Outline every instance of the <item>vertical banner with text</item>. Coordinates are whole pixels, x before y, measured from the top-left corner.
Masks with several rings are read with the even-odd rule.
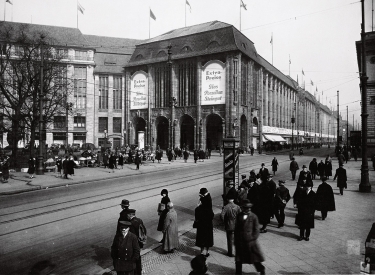
[[[130,108],[131,110],[138,109],[147,109],[148,107],[148,97],[149,93],[148,88],[148,78],[146,73],[142,71],[137,71],[139,72],[134,73],[132,77],[131,76],[130,98]]]
[[[201,101],[201,105],[210,105],[225,104],[225,64],[220,61],[216,60],[215,61],[211,61],[206,64],[203,68],[202,73],[202,88]]]

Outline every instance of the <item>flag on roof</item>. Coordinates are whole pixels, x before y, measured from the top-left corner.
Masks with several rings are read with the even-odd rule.
[[[186,5],[188,5],[190,10],[191,13],[191,7],[189,2],[187,1],[189,0],[186,0]]]
[[[241,0],[240,8],[241,7],[242,7],[246,10],[247,10],[246,6],[243,1],[244,0]]]
[[[273,35],[272,33],[270,43],[273,44]]]
[[[290,54],[289,57],[289,64],[291,64]]]
[[[312,80],[310,80],[311,82],[312,87],[314,84]]]
[[[305,75],[303,69],[302,70],[302,75]]]
[[[83,14],[84,14],[84,10],[85,10],[79,2],[77,2],[77,7],[78,11],[79,11]]]
[[[154,14],[150,8],[150,17],[156,21],[156,18]]]

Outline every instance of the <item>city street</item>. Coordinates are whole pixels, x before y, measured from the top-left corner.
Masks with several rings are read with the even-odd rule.
[[[171,163],[148,163],[140,169],[148,169],[148,173],[140,174],[126,175],[126,171],[116,171],[118,177],[122,172],[125,177],[111,178],[113,174],[102,168],[95,168],[95,173],[103,172],[96,181],[5,196],[1,196],[0,207],[0,274],[26,274],[33,268],[43,264],[53,270],[53,274],[103,274],[112,268],[110,249],[116,228],[121,199],[130,199],[130,207],[137,209],[137,216],[143,220],[148,230],[148,242],[142,253],[145,274],[187,274],[189,269],[189,259],[200,252],[186,239],[195,235],[192,225],[194,218],[194,210],[198,201],[198,192],[201,187],[206,187],[210,192],[214,202],[214,212],[219,214],[222,204],[222,158],[215,154],[211,159],[194,165],[192,158],[186,165],[181,159]],[[311,242],[297,242],[298,230],[294,224],[294,211],[291,200],[287,207],[287,227],[277,230],[275,221],[271,222],[268,233],[262,234],[259,239],[266,257],[265,264],[269,273],[291,274],[290,272],[322,273],[335,270],[339,273],[354,273],[359,270],[359,261],[362,257],[364,241],[373,221],[374,205],[374,193],[364,194],[358,192],[358,172],[361,161],[347,163],[355,173],[348,173],[349,181],[348,187],[343,196],[337,195],[336,182],[328,181],[334,187],[337,212],[329,213],[326,221],[320,221],[320,213],[316,211],[316,228],[312,230]],[[158,216],[156,212],[157,205],[160,200],[160,190],[167,187],[178,214],[181,248],[173,255],[166,257],[159,253],[158,242],[161,238],[161,233],[156,231]],[[215,218],[215,244],[208,262],[210,267],[215,267],[211,274],[234,274],[234,264],[232,259],[225,256],[225,234],[219,221]],[[269,168],[273,155],[245,155],[240,158],[240,174],[247,173],[252,169],[259,169],[261,161]],[[274,180],[284,179],[292,195],[295,188],[295,182],[290,181],[289,158],[286,153],[277,156],[280,165]],[[327,154],[327,148],[306,150],[306,154],[314,153],[322,158]],[[312,156],[295,157],[300,166],[310,163]],[[181,266],[175,266],[176,258],[184,258],[183,272],[178,271]],[[244,272],[254,272],[253,267],[245,266]],[[333,159],[333,169],[337,169],[337,160]],[[313,185],[315,191],[320,181],[316,180]],[[374,175],[374,171],[370,171],[370,181]],[[166,273],[166,266],[173,268]],[[326,255],[318,249],[325,249]],[[185,249],[188,242],[190,251]],[[134,168],[125,166],[123,170]],[[301,253],[305,253],[304,258],[300,258]],[[326,264],[321,266],[325,258]],[[108,179],[102,180],[108,175]]]

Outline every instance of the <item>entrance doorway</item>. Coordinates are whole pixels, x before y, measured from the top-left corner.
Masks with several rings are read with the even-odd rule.
[[[222,145],[223,133],[222,123],[222,119],[219,115],[213,114],[209,114],[211,115],[207,116],[206,123],[206,148],[208,148],[212,150],[216,150]]]
[[[194,121],[192,117],[188,115],[183,115],[181,118],[181,125],[180,130],[181,128],[180,143],[182,149],[185,146],[189,146],[187,147],[191,150],[194,149],[195,144],[194,143]]]
[[[241,147],[246,148],[247,146],[247,120],[245,115],[242,115],[241,118],[241,122],[240,120],[241,126],[240,131],[240,141]]]
[[[168,120],[164,117],[161,117],[161,116],[157,118],[155,123],[156,125],[156,146],[158,146],[159,145],[161,149],[165,150],[168,148],[169,138],[169,124]]]
[[[144,119],[141,117],[137,117],[135,120],[134,127],[135,131],[134,140],[134,144],[138,144],[138,132],[141,131],[145,132],[146,123]]]

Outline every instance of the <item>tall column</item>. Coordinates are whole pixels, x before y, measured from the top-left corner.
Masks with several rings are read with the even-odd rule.
[[[202,83],[202,63],[203,62],[199,61],[197,63],[197,82],[198,86],[197,95],[197,111],[196,116],[195,135],[195,148],[198,149],[201,145],[201,143],[199,135],[199,124],[201,117],[201,103]],[[227,90],[226,93],[228,92]]]
[[[265,99],[264,106],[264,125],[269,125],[269,116],[268,111],[269,113],[268,107],[269,89],[269,75],[266,71],[264,75],[265,79],[265,89],[264,96],[265,94],[264,101]]]
[[[260,100],[261,103],[260,106],[261,107],[259,111],[260,112],[258,125],[259,131],[259,149],[258,149],[260,154],[262,153],[263,137],[263,125],[262,127],[263,119],[263,110],[264,112],[263,105],[263,94],[264,96],[263,89],[263,70],[262,67],[259,71],[258,81],[259,81]]]
[[[269,77],[269,83],[267,87],[268,92],[269,90],[269,95],[267,104],[269,104],[268,115],[269,116],[268,120],[268,124],[269,126],[273,126],[273,121],[274,117],[273,110],[273,102],[274,104],[273,95],[273,77],[271,74]]]

